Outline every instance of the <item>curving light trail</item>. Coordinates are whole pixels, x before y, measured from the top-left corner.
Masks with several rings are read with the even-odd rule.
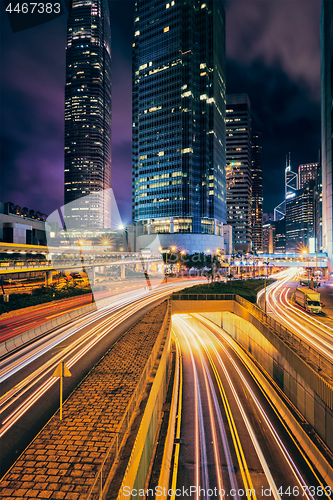
[[[65,341],[69,343],[36,368],[0,397],[0,415],[3,415],[2,425],[0,431],[0,439],[59,379],[52,377],[52,373],[61,360],[65,361],[70,370],[76,363],[104,338],[108,335],[110,331],[135,313],[155,300],[168,296],[170,292],[184,287],[184,284],[176,283],[151,292],[142,292],[122,299],[111,306],[107,306],[83,319],[77,321],[74,328],[63,327],[42,339],[7,358],[0,369],[0,383],[8,380],[10,384],[10,377],[24,369],[43,355],[47,354]],[[79,334],[82,330],[80,337],[71,339],[75,334]]]
[[[250,374],[255,383],[260,387],[250,360],[233,339],[211,322],[198,314],[190,315],[173,315],[173,329],[182,351],[182,359],[183,367],[190,358],[193,374],[195,415],[197,430],[195,434],[195,461],[196,479],[194,484],[198,484],[198,474],[204,482],[205,471],[202,464],[207,458],[207,451],[209,447],[214,457],[215,480],[210,472],[207,484],[210,489],[216,482],[220,489],[225,489],[229,483],[235,491],[239,491],[238,485],[240,479],[244,485],[245,497],[250,498],[257,498],[247,491],[254,489],[252,480],[253,454],[254,450],[268,485],[271,489],[271,496],[276,500],[284,500],[278,485],[280,480],[271,455],[276,456],[276,460],[283,463],[283,468],[289,471],[287,476],[294,487],[298,488],[305,500],[315,500],[307,481],[307,477],[296,463],[289,449],[289,443],[284,442],[263,405],[260,401],[248,380]],[[206,448],[197,442],[205,438],[205,432],[201,430],[202,420],[212,438],[212,443],[208,443]],[[272,450],[267,457],[267,446],[264,450],[261,445],[261,439],[268,440],[267,433]],[[227,464],[228,480],[222,472],[221,463],[224,459]],[[238,480],[234,472],[235,460],[238,464],[240,472]],[[203,397],[207,402],[202,419],[201,414]],[[253,425],[254,414],[258,420],[260,432]],[[306,456],[302,455],[314,475],[316,475]],[[239,393],[235,384],[236,378],[240,381],[236,384],[244,389]],[[247,413],[253,404],[257,412]],[[242,430],[242,424],[246,430],[247,438]],[[246,405],[241,401],[245,394]],[[182,429],[183,441],[186,429]],[[182,393],[186,393],[185,386]],[[250,459],[251,467],[247,463]],[[191,433],[186,438],[190,439]],[[222,441],[222,446],[217,445]],[[248,372],[246,377],[244,371]],[[231,442],[233,451],[230,447]]]
[[[306,340],[307,344],[313,348],[331,363],[333,358],[333,329],[329,327],[316,318],[296,307],[288,300],[288,295],[290,288],[287,282],[294,281],[298,281],[299,279],[301,268],[290,269],[280,274],[280,280],[267,287],[266,294],[266,299],[271,312],[279,322],[285,325],[289,330],[297,335],[302,339]],[[261,290],[258,295],[257,302],[259,303],[263,296],[265,290]]]
[[[199,319],[201,324],[206,326],[206,338],[208,338],[210,333],[214,332],[216,341],[222,350],[224,355],[228,358],[246,388],[259,412],[270,431],[278,447],[289,466],[295,478],[302,489],[306,487],[307,485],[302,475],[298,469],[295,463],[278,434],[263,407],[260,403],[239,367],[225,346],[226,342],[241,359],[247,370],[254,376],[248,357],[244,353],[236,342],[227,334],[206,319],[197,315],[193,315]],[[310,493],[305,493],[304,497],[310,499],[314,499],[313,495]],[[218,357],[220,359],[220,355],[217,351],[215,346],[211,343],[213,349]]]

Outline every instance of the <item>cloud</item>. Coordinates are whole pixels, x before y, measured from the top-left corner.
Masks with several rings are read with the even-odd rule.
[[[227,57],[243,64],[249,65],[256,61],[261,61],[270,67],[281,67],[293,80],[306,86],[313,94],[313,98],[318,101],[320,97],[320,0],[229,0],[226,9]]]
[[[19,33],[11,34],[7,20],[2,21],[2,34],[6,50],[2,50],[2,125],[1,129],[2,159],[1,201],[9,201],[47,213],[62,205],[63,198],[64,104],[66,21],[64,17],[41,26]]]

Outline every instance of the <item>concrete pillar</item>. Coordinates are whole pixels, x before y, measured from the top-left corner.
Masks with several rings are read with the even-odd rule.
[[[52,271],[49,270],[45,272],[45,286],[50,286],[52,283],[52,273],[53,275]]]
[[[125,279],[126,275],[125,277],[125,264],[121,264],[121,278],[124,279]]]
[[[171,217],[170,228],[170,233],[174,233],[174,219],[175,218]]]

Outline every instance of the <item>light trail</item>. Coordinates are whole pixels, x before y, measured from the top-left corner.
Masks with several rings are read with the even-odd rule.
[[[241,379],[254,402],[258,410],[270,431],[272,436],[294,475],[295,478],[301,487],[306,487],[307,485],[302,475],[295,464],[282,441],[273,425],[253,391],[237,364],[226,348],[224,343],[219,338],[215,337],[215,339],[225,355],[226,355]],[[252,370],[247,357],[229,335],[224,332],[208,320],[196,314],[194,316],[198,318],[199,322],[207,327],[209,333],[213,332],[227,343],[241,360],[245,367],[251,374],[253,378],[257,381]],[[309,495],[305,492],[303,496],[309,500],[314,498],[310,492]],[[213,344],[211,344],[213,349],[218,357],[220,356]]]
[[[275,467],[275,461],[273,467],[267,461],[266,454],[269,450],[268,458],[283,463],[283,469],[289,470],[286,476],[286,480],[297,489],[305,500],[315,500],[316,497],[307,483],[308,476],[297,465],[288,446],[277,430],[263,405],[252,388],[244,373],[244,368],[260,389],[260,381],[257,377],[251,361],[233,339],[210,321],[197,314],[189,315],[173,315],[173,328],[181,346],[185,346],[180,337],[185,339],[193,365],[196,358],[200,361],[203,384],[201,389],[198,373],[198,365],[193,382],[199,391],[204,389],[207,399],[208,416],[205,421],[206,427],[208,423],[213,440],[210,445],[213,451],[216,479],[219,488],[225,488],[225,482],[220,472],[221,466],[220,450],[224,449],[231,486],[234,490],[238,491],[237,478],[229,473],[234,468],[228,442],[226,437],[227,446],[215,448],[220,436],[223,443],[223,433],[224,425],[223,418],[227,419],[230,434],[239,466],[242,479],[245,489],[243,494],[249,498],[257,498],[245,490],[254,490],[250,472],[246,457],[252,455],[249,447],[245,445],[246,441],[244,433],[239,434],[239,419],[233,416],[236,407],[241,418],[260,464],[267,482],[271,490],[271,496],[276,500],[281,500],[286,495],[276,482],[281,480]],[[291,436],[291,441],[300,452],[304,460],[321,487],[324,486],[306,455]],[[247,406],[251,403],[257,411],[246,410],[234,383],[235,375],[238,379]],[[264,453],[259,440],[268,432],[270,444]],[[211,371],[217,384],[225,417],[222,418],[221,411],[212,377]],[[259,422],[259,435],[253,426],[254,418]],[[323,490],[323,496],[330,499],[330,495]],[[271,408],[271,403],[268,397],[267,407]],[[227,397],[226,386],[231,390]],[[237,356],[229,352],[230,347]],[[227,368],[224,360],[231,364]],[[204,433],[199,432],[200,438]],[[186,359],[182,356],[184,364]],[[210,364],[209,369],[206,358]],[[268,441],[266,436],[263,441]],[[220,372],[223,376],[223,382],[221,377]]]
[[[254,490],[248,467],[235,423],[225,391],[214,362],[207,347],[207,346],[197,334],[194,328],[184,322],[185,321],[180,317],[180,322],[190,330],[192,338],[196,338],[203,348],[208,358],[218,384],[223,404],[226,414],[231,433],[241,472],[244,485],[246,490]],[[253,495],[247,492],[247,498],[256,498],[256,495],[252,496]],[[236,395],[236,402],[240,404],[239,399],[237,402],[238,396]],[[224,368],[222,360],[220,360],[222,368]],[[208,339],[206,339],[209,343],[210,347],[212,347]],[[279,496],[276,500],[281,500]],[[234,398],[236,393],[233,392]],[[230,381],[228,379],[229,384],[230,386]],[[234,390],[232,383],[231,386]],[[229,377],[228,372],[227,375]],[[244,418],[243,413],[242,416]]]
[[[233,442],[246,492],[247,498],[252,498],[256,499],[256,495],[251,495],[250,490],[253,490],[253,486],[243,449],[241,444],[233,417],[221,382],[219,384],[219,378],[216,372],[214,374],[217,381],[219,389],[227,416],[228,424],[230,429]],[[205,380],[211,382],[205,387],[208,394],[215,394],[215,389],[209,371],[208,367],[199,348],[199,343],[193,334],[191,326],[179,316],[173,318],[174,323],[181,331],[190,353],[192,365],[193,363],[193,356],[192,347],[199,356]],[[229,446],[225,442],[226,435],[225,430],[220,433],[224,445],[225,453],[228,465],[228,472],[231,485],[238,491],[237,482],[234,472],[234,467],[232,463]],[[209,419],[214,428],[211,428],[212,436],[216,436],[215,422],[212,405],[210,403],[209,408]],[[222,479],[219,460],[215,464],[218,484],[222,484]],[[219,428],[224,427],[222,416],[220,410],[216,413],[219,421]],[[215,459],[218,459],[218,452],[214,448],[214,441],[213,446]],[[193,381],[198,388],[197,376]],[[214,400],[218,408],[216,393]],[[239,498],[237,493],[235,498]]]
[[[207,465],[205,468],[205,462],[207,463],[205,436],[204,432],[202,410],[201,399],[199,391],[199,384],[197,371],[192,350],[187,338],[184,335],[184,339],[188,347],[191,359],[191,365],[193,376],[194,394],[195,424],[195,473],[196,499],[198,500],[199,496],[200,480],[200,468],[199,464],[204,465],[204,472],[203,477],[206,489],[207,488],[208,476]]]
[[[287,297],[289,291],[288,282],[292,280],[294,281],[299,278],[300,268],[295,268],[284,272],[281,280],[267,287],[266,295],[266,299],[271,311],[278,321],[286,326],[291,332],[295,334],[301,339],[306,340],[307,344],[326,359],[330,363],[332,363],[333,355],[333,330],[315,318],[304,312],[291,304]],[[259,303],[265,291],[261,290],[258,294],[257,302]]]
[[[110,308],[106,306],[88,317],[80,320],[74,329],[63,327],[59,331],[51,334],[51,339],[47,337],[37,342],[37,347],[26,347],[6,359],[6,365],[0,372],[0,382],[5,381],[37,359],[82,330],[88,328],[88,330],[62,350],[55,354],[38,368],[24,378],[17,384],[5,393],[0,399],[0,415],[10,410],[10,414],[5,416],[2,422],[2,427],[0,431],[0,438],[4,436],[7,431],[56,383],[58,379],[50,376],[60,361],[64,360],[70,369],[98,343],[109,334],[109,332],[142,308],[154,301],[167,296],[173,291],[185,287],[178,282],[150,292],[132,296],[123,300],[121,304],[117,303]],[[23,352],[23,360],[19,359],[19,354]],[[89,329],[96,321],[100,323]],[[22,397],[26,398],[21,401]]]

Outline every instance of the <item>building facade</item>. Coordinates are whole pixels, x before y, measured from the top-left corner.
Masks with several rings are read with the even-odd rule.
[[[252,169],[251,167],[252,175],[252,246],[254,250],[263,251],[263,200],[262,177],[262,135],[259,131],[252,134]]]
[[[274,223],[270,221],[268,221],[263,223],[263,252],[266,254],[270,253],[274,253]]]
[[[19,206],[9,203],[4,203],[0,202],[0,242],[35,245],[46,245],[47,240],[46,236],[45,223],[46,216],[41,214],[40,212],[35,212],[32,210],[25,212],[24,208],[18,211],[13,209]],[[40,214],[42,218],[37,215]]]
[[[295,196],[294,196],[286,201],[286,252],[300,252],[306,247],[310,248],[310,240],[315,238],[315,201],[316,185],[315,181],[309,181],[304,189],[296,191]]]
[[[333,4],[332,0],[322,0],[322,6],[321,29],[321,133],[321,138],[322,142],[321,147],[322,181],[322,237],[323,251],[328,253],[329,270],[332,271],[333,255],[333,203],[332,180],[332,151],[333,147],[332,143],[333,123],[333,25]]]
[[[178,245],[190,252],[195,250],[203,251],[206,245],[205,240],[206,236],[218,246],[223,246],[223,225],[226,221],[225,138],[225,17],[222,1],[210,0],[203,2],[182,0],[166,2],[159,0],[137,0],[136,5],[133,44],[133,158],[132,162],[133,180],[132,192],[133,220],[137,225],[138,245],[144,248],[151,235],[158,234],[163,246]]]
[[[227,175],[227,222],[234,227],[234,232],[235,250],[249,252],[252,247],[252,178],[251,174],[252,164],[251,137],[251,126],[250,103],[247,94],[232,94],[227,95],[226,118],[226,147]]]
[[[296,191],[299,189],[298,174],[297,172],[292,171],[290,161],[290,152],[289,155],[289,163],[287,163],[287,159],[286,158],[285,179],[285,199],[287,200],[295,196],[296,195]]]
[[[317,182],[319,164],[317,163],[308,163],[310,164],[305,164],[299,165],[298,172],[298,189],[303,189],[309,181],[313,181]]]
[[[108,190],[111,186],[111,67],[110,44],[110,26],[108,4],[106,0],[73,0],[70,8],[67,27],[65,107],[65,204],[64,218],[67,229],[93,229],[110,227],[110,199]]]
[[[286,218],[283,218],[279,220],[274,222],[273,225],[274,239],[273,237],[274,245],[273,243],[274,253],[280,254],[286,252]]]

